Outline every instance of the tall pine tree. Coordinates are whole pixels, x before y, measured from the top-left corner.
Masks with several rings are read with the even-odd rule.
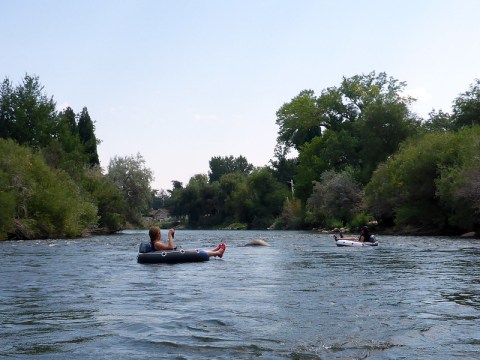
[[[92,166],[99,165],[99,160],[97,150],[97,140],[94,133],[94,125],[89,115],[88,111],[86,107],[84,107],[79,117],[78,126],[78,131],[81,141],[85,148],[85,152],[89,157],[89,164]]]
[[[14,131],[15,121],[14,123],[15,116],[13,106],[13,88],[10,79],[6,78],[0,86],[0,137],[6,139],[11,138]]]

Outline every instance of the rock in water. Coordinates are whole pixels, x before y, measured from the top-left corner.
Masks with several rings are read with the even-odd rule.
[[[255,239],[246,244],[245,246],[272,246],[269,243],[263,240],[259,239]]]

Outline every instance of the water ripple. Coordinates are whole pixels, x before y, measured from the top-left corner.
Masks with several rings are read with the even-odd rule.
[[[134,231],[112,236],[101,236],[80,240],[58,240],[7,242],[0,243],[1,266],[0,321],[0,358],[73,359],[163,358],[188,359],[253,359],[356,359],[415,358],[430,359],[473,358],[479,353],[480,281],[478,276],[480,244],[477,240],[419,237],[379,237],[381,245],[376,249],[337,248],[331,237],[311,232],[179,231],[175,241],[185,248],[210,248],[224,240],[228,247],[225,257],[200,264],[142,265],[136,263],[136,250],[139,242],[147,236],[146,231]],[[262,239],[271,243],[272,247],[244,247],[252,239]]]

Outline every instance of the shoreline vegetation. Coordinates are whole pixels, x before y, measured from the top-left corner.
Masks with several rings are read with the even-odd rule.
[[[339,85],[326,88],[317,96],[313,90],[304,90],[276,110],[277,142],[268,166],[255,167],[243,156],[212,156],[207,174],[194,174],[186,185],[174,179],[170,190],[152,189],[153,174],[141,154],[112,158],[104,169],[99,164],[95,126],[86,106],[78,113],[69,107],[58,112],[52,96],[47,95],[37,76],[26,75],[20,84],[15,85],[6,77],[0,86],[0,236],[0,240],[21,239],[76,238],[96,234],[113,234],[128,228],[144,228],[158,219],[149,217],[152,209],[163,223],[186,229],[277,230],[308,230],[328,232],[340,227],[354,234],[363,225],[372,223],[372,232],[391,235],[428,235],[478,237],[480,232],[480,80],[476,78],[469,88],[453,100],[451,113],[433,110],[427,118],[421,118],[409,107],[416,99],[404,95],[406,83],[375,71],[342,79]]]

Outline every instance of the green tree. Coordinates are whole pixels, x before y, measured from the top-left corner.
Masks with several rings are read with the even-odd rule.
[[[287,158],[287,154],[283,151],[286,149],[277,144],[275,148],[274,155],[274,159],[270,160],[270,166],[272,170],[274,177],[281,183],[291,183],[292,179],[293,179],[296,172],[297,162],[298,164],[298,158]]]
[[[9,79],[5,78],[0,87],[0,138],[8,139],[13,137],[15,132],[15,123],[14,98],[14,92],[13,87]]]
[[[242,221],[242,212],[244,200],[241,195],[246,191],[248,175],[240,173],[230,173],[222,176],[219,181],[218,207],[222,218],[222,222],[233,223]]]
[[[95,205],[84,198],[80,189],[63,170],[53,170],[46,165],[42,156],[28,148],[19,145],[10,139],[6,140],[0,139],[0,180],[2,184],[0,195],[0,200],[5,207],[2,211],[0,229],[3,237],[14,237],[22,239],[71,237],[79,236],[90,230],[97,221],[97,209]],[[12,214],[12,203],[15,208]]]
[[[169,211],[171,215],[181,219],[185,214],[181,208],[180,205],[182,193],[184,189],[183,183],[177,180],[172,181],[172,189],[166,191],[169,193],[169,197],[167,199],[165,206]]]
[[[186,216],[191,227],[195,227],[199,225],[201,218],[207,214],[207,210],[203,193],[208,184],[207,176],[203,174],[198,174],[190,178],[189,182],[185,188],[177,189],[172,195],[175,200],[175,205],[173,209],[173,214],[182,217]]]
[[[247,190],[245,194],[245,189],[240,188],[236,198],[245,197],[243,204],[244,208],[242,212],[245,217],[241,222],[247,222],[251,228],[266,228],[272,225],[277,217],[281,214],[283,207],[283,203],[289,194],[288,187],[284,184],[280,184],[274,177],[269,169],[265,167],[256,170],[247,178]]]
[[[217,156],[219,157],[212,157],[209,163],[210,170],[208,175],[209,177],[209,182],[212,183],[219,180],[222,176],[226,174],[239,172],[248,175],[253,169],[253,165],[249,163],[246,158],[242,156],[237,157],[229,156],[223,157]]]
[[[81,179],[86,166],[90,164],[90,155],[86,153],[83,145],[80,140],[76,120],[76,116],[73,110],[69,106],[63,111],[58,113],[56,120],[55,135],[48,145],[42,148],[43,155],[48,165],[53,168],[64,169],[77,183]]]
[[[284,104],[277,112],[277,118],[276,122],[279,127],[277,144],[299,150],[304,143],[311,142],[314,137],[322,136],[322,129],[329,129],[333,131],[347,130],[352,131],[357,130],[351,128],[351,124],[362,118],[363,114],[372,106],[383,106],[387,108],[393,104],[398,108],[394,111],[399,112],[398,106],[405,108],[401,114],[406,122],[412,120],[404,117],[408,115],[407,107],[415,99],[401,95],[407,84],[381,73],[372,72],[366,75],[357,75],[350,78],[344,77],[340,87],[331,87],[323,90],[320,96],[316,98],[312,90],[304,90],[289,103]]]
[[[274,227],[277,229],[292,230],[298,229],[302,228],[304,221],[303,222],[305,214],[303,210],[301,201],[298,199],[286,199],[284,203],[281,215],[279,217],[275,223]]]
[[[167,192],[166,190],[162,189],[158,190],[154,189],[152,192],[152,208],[155,209],[165,208],[168,204],[170,196]]]
[[[99,167],[89,167],[83,172],[81,182],[83,190],[87,192],[90,199],[97,205],[99,218],[98,223],[98,227],[105,232],[114,233],[126,227],[127,205],[124,195],[117,185],[108,177],[103,175]]]
[[[81,147],[81,143],[75,114],[72,108],[68,107],[62,111],[58,113],[57,117],[56,126],[56,136],[61,144],[63,149],[67,153],[72,153],[76,151]]]
[[[478,188],[475,176],[479,167],[478,154],[480,150],[480,127],[474,126],[456,133],[450,132],[439,132],[428,134],[419,138],[412,138],[404,144],[399,152],[390,158],[376,170],[365,190],[368,207],[380,221],[388,225],[393,224],[402,229],[409,227],[427,232],[443,233],[448,232],[469,231],[480,226],[478,218],[478,203],[474,194]]]
[[[448,226],[467,231],[480,230],[480,182],[480,159],[478,155],[480,152],[480,126],[476,125],[475,126],[463,128],[448,142],[444,144],[450,148],[445,153],[450,154],[450,157],[443,156],[440,160],[438,175],[435,181],[436,189],[436,196],[439,200],[441,205],[448,217]]]
[[[320,178],[321,174],[328,169],[328,160],[322,156],[322,152],[324,143],[324,139],[321,137],[316,137],[309,143],[304,144],[299,153],[297,171],[297,173],[294,178],[295,188],[295,196],[302,200],[304,204],[312,192],[314,181]]]
[[[120,157],[116,156],[109,162],[107,177],[112,180],[123,193],[124,198],[127,204],[127,210],[126,217],[129,222],[135,225],[140,225],[142,222],[142,213],[146,212],[150,207],[151,201],[151,194],[152,190],[150,184],[153,180],[153,174],[151,170],[145,166],[145,161],[139,153],[135,156]]]
[[[322,173],[327,170],[340,171],[350,167],[350,163],[358,163],[358,139],[352,136],[350,132],[343,130],[337,132],[329,130],[326,130],[323,136],[315,138],[309,143],[304,144],[299,154],[299,158],[297,170],[297,175],[294,177],[296,186],[295,191],[295,195],[305,203],[312,192],[314,181],[320,178]]]
[[[352,157],[353,160],[352,165],[357,165],[361,172],[361,180],[365,184],[369,181],[373,172],[380,163],[384,162],[387,158],[398,150],[400,145],[404,140],[417,133],[421,123],[413,116],[409,116],[410,112],[404,103],[400,102],[384,103],[380,102],[371,104],[365,109],[360,119],[355,123],[355,127],[359,145],[358,150],[358,155]]]
[[[262,168],[253,171],[250,175],[239,172],[233,172],[223,175],[218,182],[209,183],[207,175],[199,174],[192,177],[184,188],[177,188],[171,192],[171,211],[173,215],[188,218],[189,227],[196,227],[200,226],[209,227],[228,224],[236,222],[248,224],[249,228],[265,228],[271,225],[282,210],[282,205],[289,193],[287,186],[278,182],[268,168]]]
[[[52,96],[50,99],[44,92],[44,88],[40,83],[38,77],[34,77],[29,75],[25,75],[22,84],[13,89],[8,79],[5,79],[1,88],[1,97],[0,101],[2,114],[0,115],[1,127],[1,136],[4,138],[12,138],[20,144],[34,148],[40,148],[47,145],[54,136],[56,113],[55,108],[57,108]]]
[[[15,218],[16,198],[16,194],[13,190],[10,184],[9,174],[2,169],[0,169],[0,207],[3,211],[0,211],[0,241],[8,238],[10,234],[14,234],[15,230]],[[4,140],[0,140],[0,144]]]
[[[27,74],[20,85],[14,88],[7,77],[0,86],[0,138],[10,138],[22,145],[41,150],[49,166],[58,169],[63,169],[76,179],[80,178],[85,162],[91,166],[99,165],[97,150],[97,140],[94,133],[94,126],[85,107],[79,117],[79,123],[76,122],[76,115],[70,107],[57,114],[56,105],[52,97],[47,96],[38,78]]]
[[[308,221],[313,224],[319,226],[329,226],[334,223],[339,222],[345,225],[351,222],[357,214],[363,210],[363,193],[360,184],[355,180],[351,168],[341,172],[327,171],[322,174],[320,181],[314,183],[314,188],[312,193],[307,202],[306,208]]]
[[[479,125],[480,123],[480,79],[476,79],[473,84],[470,85],[470,89],[464,93],[463,93],[454,100],[452,117],[456,130],[466,126]]]
[[[295,179],[296,185],[296,194],[304,203],[313,190],[312,183],[319,180],[323,171],[331,170],[340,171],[349,166],[354,168],[358,178],[364,183],[368,182],[375,168],[397,150],[400,143],[417,132],[419,127],[419,120],[407,109],[413,99],[402,95],[406,84],[381,73],[372,73],[365,75],[359,75],[348,78],[344,78],[340,86],[328,88],[322,92],[319,97],[315,97],[313,91],[303,91],[288,104],[284,104],[277,114],[277,123],[280,129],[276,147],[281,149],[280,153],[286,154],[289,147],[298,150],[298,165]]]
[[[292,148],[298,150],[306,142],[310,142],[313,138],[321,135],[321,122],[319,110],[317,107],[316,99],[313,90],[303,90],[288,103],[285,103],[276,113],[277,118],[276,122],[279,128],[277,141],[279,145],[284,145],[287,149]]]
[[[407,142],[401,150],[387,161],[386,165],[377,170],[366,188],[367,200],[378,219],[387,223],[394,223],[400,227],[412,226],[416,229],[422,229],[429,231],[435,228],[444,229],[446,219],[435,195],[435,182],[440,154],[444,152],[443,143],[451,134],[434,133],[419,139],[413,139]],[[378,206],[375,202],[391,204],[392,209],[384,209]],[[378,209],[388,210],[384,213],[377,213]],[[395,217],[391,220],[387,215]]]
[[[455,125],[453,119],[451,115],[440,110],[438,111],[432,110],[429,114],[428,118],[421,126],[429,132],[441,131],[445,132],[446,131],[451,131],[455,129]]]
[[[79,116],[78,127],[78,131],[80,138],[81,143],[84,145],[85,152],[89,157],[89,164],[92,166],[99,165],[99,160],[97,150],[97,146],[98,140],[97,140],[94,132],[95,126],[91,119],[86,107],[85,106]]]

